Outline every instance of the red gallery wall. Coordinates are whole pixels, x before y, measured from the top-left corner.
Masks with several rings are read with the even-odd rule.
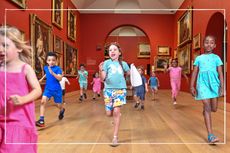
[[[223,9],[225,9],[226,22],[228,27],[229,27],[230,23],[230,1],[224,0],[226,1],[212,0],[213,1],[206,0],[202,0],[202,2],[198,0],[185,0],[181,6],[180,8],[183,9],[187,8],[191,6],[195,9],[221,9],[223,10],[215,10],[199,11],[197,10],[193,11],[193,28],[192,32],[194,37],[197,33],[201,33],[202,40],[206,34],[214,34],[217,38],[217,46],[215,50],[215,53],[222,57],[222,53],[221,43],[223,42],[223,38],[220,36],[221,34],[218,29],[222,27],[223,29],[223,19],[222,21],[217,17],[219,16],[220,18],[220,14],[224,14],[224,10]],[[177,29],[176,25],[179,18],[183,13],[185,11],[179,11],[175,14],[174,23],[174,29],[175,33],[174,38],[174,47],[177,47]],[[226,85],[227,93],[227,102],[230,102],[230,83],[228,80]],[[207,26],[210,22],[211,16],[212,18],[214,14],[214,18],[218,18],[213,26]],[[227,70],[226,80],[230,79],[229,73],[230,69],[230,67],[227,67],[226,72]],[[230,36],[229,29],[227,35],[227,40],[229,40]],[[227,54],[226,60],[230,59],[230,54]],[[228,50],[230,48],[230,44],[228,43],[227,42],[227,46]],[[185,87],[182,83],[182,89],[185,89]],[[192,50],[192,55],[195,51],[196,50]],[[203,49],[201,49],[200,52],[203,53]]]
[[[156,56],[157,45],[173,47],[173,34],[174,36],[173,27],[173,22],[174,20],[173,15],[141,15],[107,14],[80,14],[80,20],[81,42],[80,40],[82,54],[79,58],[82,63],[89,63],[89,61],[94,61],[94,65],[86,65],[91,75],[95,70],[98,70],[98,64],[104,60],[104,53],[103,49],[98,51],[96,48],[97,45],[103,45],[106,39],[108,34],[115,29],[123,25],[131,25],[136,27],[142,30],[149,38],[150,43],[151,47],[151,55],[150,59],[137,59],[137,46],[133,46],[132,43],[136,43],[134,38],[121,38],[120,36],[118,41],[124,51],[124,60],[131,64],[133,62],[137,65],[144,65],[146,69],[147,64],[154,64],[154,56]],[[157,74],[161,83],[161,89],[169,89],[169,82],[168,75],[160,72]]]
[[[52,20],[51,16],[52,14],[50,10],[45,11],[43,10],[13,10],[15,11],[9,10],[5,11],[5,8],[10,9],[20,9],[20,7],[8,0],[0,0],[0,24],[4,24],[4,17],[6,14],[6,22],[8,25],[15,26],[22,31],[26,32],[25,33],[26,40],[30,40],[30,21],[29,14],[32,13],[36,14],[40,19],[49,25],[52,25],[52,34],[60,37],[62,40],[70,45],[75,48],[80,48],[79,42],[80,40],[80,30],[77,28],[77,41],[72,41],[67,38],[67,11],[64,11],[63,18],[63,27],[62,29],[58,29],[55,25],[53,25],[51,20]],[[51,9],[52,7],[52,1],[41,2],[41,0],[28,0],[27,3],[27,9]],[[78,89],[77,82],[78,81],[74,78],[69,78],[71,85],[66,87],[67,91],[67,92],[72,91]],[[74,5],[72,4],[71,0],[66,0],[64,3],[64,9],[70,8],[71,9],[75,9]],[[78,21],[79,14],[76,10],[77,19]],[[79,26],[79,22],[77,22],[77,27],[80,27]],[[50,45],[53,46],[53,44]]]

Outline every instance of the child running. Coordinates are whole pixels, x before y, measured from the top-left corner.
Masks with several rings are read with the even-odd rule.
[[[149,80],[148,81],[148,85],[149,83],[152,93],[152,100],[155,101],[156,100],[156,96],[158,89],[160,85],[159,79],[157,78],[155,72],[152,72],[152,74]]]
[[[45,110],[45,105],[50,98],[52,97],[54,98],[54,102],[58,105],[57,106],[60,110],[58,117],[60,121],[61,120],[65,117],[64,116],[65,109],[62,103],[62,89],[60,84],[59,81],[61,81],[62,77],[62,71],[60,67],[56,65],[57,61],[57,55],[53,52],[48,52],[46,56],[46,61],[48,65],[49,66],[44,66],[45,75],[38,81],[41,82],[46,76],[46,83],[42,98],[40,108],[40,117],[38,121],[36,122],[36,126],[41,127],[45,127],[45,120],[44,116]]]
[[[134,98],[136,101],[136,105],[135,103],[134,108],[138,108],[139,104],[140,105],[140,109],[143,110],[144,110],[144,103],[145,97],[145,93],[148,92],[148,88],[147,81],[143,74],[144,70],[145,69],[141,66],[140,66],[138,67],[137,68],[137,69],[140,75],[141,75],[142,83],[140,86],[134,87]]]
[[[101,63],[100,62],[99,68],[100,72],[101,80],[104,80],[105,87],[104,90],[104,95],[105,107],[107,116],[113,116],[114,122],[114,130],[113,135],[112,146],[117,146],[118,144],[118,132],[120,123],[120,119],[121,115],[120,110],[122,105],[126,104],[126,83],[124,75],[125,71],[129,76],[129,67],[127,63],[121,60],[122,55],[121,50],[121,49],[118,43],[111,43],[109,46],[109,55],[110,59],[107,60]]]
[[[206,127],[207,128],[208,138],[207,138],[209,143],[214,143],[219,141],[219,140],[213,133],[211,116],[211,112],[215,112],[217,111],[218,103],[217,98],[223,95],[224,93],[224,85],[222,67],[223,64],[219,56],[213,53],[213,49],[215,49],[216,45],[216,41],[214,36],[209,35],[204,38],[204,54],[201,55],[196,58],[194,64],[194,69],[192,75],[190,87],[191,92],[193,96],[195,96],[196,100],[202,100],[203,104],[203,114]],[[195,82],[196,78],[197,79],[196,84],[196,89],[194,88]]]
[[[164,65],[165,71],[165,72],[169,72],[170,76],[170,80],[172,96],[172,100],[174,105],[178,104],[177,103],[177,99],[176,99],[178,94],[180,90],[181,80],[181,75],[183,75],[186,79],[188,83],[188,77],[182,72],[182,68],[179,66],[178,65],[178,60],[176,59],[172,59],[171,64],[172,65],[168,68],[167,69],[167,64]]]
[[[84,64],[80,64],[80,70],[78,70],[78,74],[76,78],[80,80],[78,80],[80,87],[80,97],[79,99],[81,103],[83,100],[83,95],[85,99],[87,99],[86,90],[87,92],[88,79],[87,81],[88,77],[88,73],[85,69],[85,68]]]
[[[60,82],[59,82],[61,86],[62,90],[62,98],[63,104],[66,104],[65,99],[65,92],[66,94],[65,85],[66,81],[67,82],[69,86],[70,84],[69,80],[65,77],[64,72],[63,71],[62,76],[63,76]]]
[[[93,86],[93,93],[94,91],[93,100],[97,99],[96,98],[96,94],[99,98],[100,97],[101,87],[101,80],[99,76],[99,73],[97,72],[92,76],[94,77],[92,82],[91,83]]]
[[[19,30],[13,27],[0,27],[0,93],[0,153],[37,153],[37,131],[35,125],[35,108],[34,101],[41,95],[42,91],[33,69],[29,64],[31,64],[31,58],[32,48],[25,43],[22,39],[22,35]]]

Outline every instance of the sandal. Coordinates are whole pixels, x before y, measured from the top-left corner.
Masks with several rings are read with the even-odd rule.
[[[118,145],[118,140],[117,136],[113,136],[115,137],[113,138],[111,146],[113,147],[117,147],[119,144]]]
[[[219,139],[215,136],[213,134],[209,134],[208,137],[208,142],[210,143],[214,143],[219,142]]]

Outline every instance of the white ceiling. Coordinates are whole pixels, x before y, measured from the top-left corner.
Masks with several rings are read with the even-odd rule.
[[[80,12],[81,13],[126,13],[130,14],[135,13],[140,14],[171,14],[175,13],[176,9],[178,9],[183,2],[185,0],[72,0],[73,3]]]

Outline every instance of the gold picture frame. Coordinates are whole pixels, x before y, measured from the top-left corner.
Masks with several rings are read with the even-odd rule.
[[[30,22],[31,40],[31,45],[33,49],[32,56],[32,66],[35,70],[35,72],[39,80],[44,74],[44,69],[43,71],[44,66],[46,63],[45,59],[48,51],[52,50],[52,37],[51,39],[52,31],[52,27],[43,21],[34,14],[30,14]]]
[[[53,37],[53,50],[58,53],[61,54],[63,54],[63,42],[61,38],[55,35]]]
[[[182,69],[185,74],[190,74],[190,68],[191,66],[190,61],[191,47],[191,43],[187,44],[182,47],[179,47],[178,49],[177,56],[178,60],[178,64]]]
[[[78,69],[78,53],[77,49],[76,49],[72,47],[66,43],[64,43],[64,59],[65,57],[64,64],[65,62],[64,67],[64,71],[66,76],[77,76],[78,71],[77,67]]]
[[[55,52],[57,56],[57,64],[64,72],[63,65],[63,54],[61,54],[57,52]]]
[[[178,27],[178,46],[180,46],[186,43],[187,42],[192,40],[192,12],[191,8],[192,10],[191,6],[179,19],[177,23]]]
[[[27,6],[26,1],[27,0],[10,0],[19,6],[24,9],[26,9]]]
[[[139,43],[138,46],[138,53],[137,57],[140,58],[150,58],[150,55],[151,51],[150,44],[148,43]]]
[[[193,49],[196,50],[197,50],[201,48],[201,33],[199,33],[193,37]]]
[[[58,28],[62,29],[63,27],[63,0],[53,0],[52,5],[52,9],[53,7],[52,12],[52,23],[58,27]]]
[[[165,70],[164,67],[165,64],[169,65],[170,61],[170,57],[168,56],[155,56],[154,59],[154,70],[157,71],[164,71]]]
[[[67,26],[68,24],[67,28],[68,26],[67,30],[68,35],[67,33],[67,35],[70,40],[75,41],[76,39],[76,16],[72,10],[68,10],[68,18],[67,23],[68,21]]]
[[[170,47],[168,46],[158,46],[157,51],[157,55],[170,55]]]

